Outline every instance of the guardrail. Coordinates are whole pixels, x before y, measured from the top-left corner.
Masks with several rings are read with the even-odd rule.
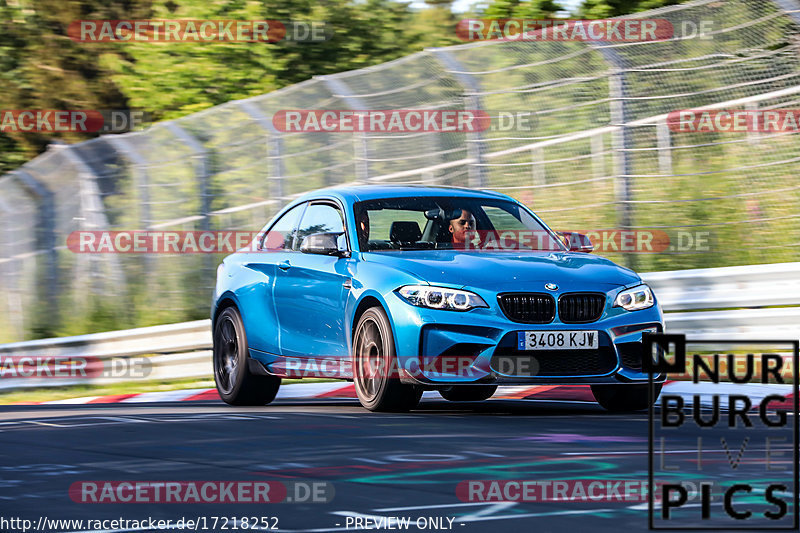
[[[138,356],[146,356],[151,367],[146,380],[168,380],[184,378],[199,378],[212,376],[211,356],[212,339],[209,319],[188,322],[75,336],[19,342],[0,345],[0,362],[6,357],[22,358],[26,357],[91,358],[106,360],[113,358],[132,358]],[[88,379],[52,378],[10,378],[0,379],[0,390],[27,387],[48,387],[81,384],[101,384],[128,381],[136,378],[124,376],[114,377],[100,377]]]
[[[653,288],[666,315],[666,332],[685,333],[688,337],[713,340],[787,340],[800,339],[800,263],[774,264],[658,272],[642,274],[642,278]],[[212,340],[209,319],[189,322],[60,338],[45,339],[0,345],[0,361],[5,357],[89,357],[101,359],[147,356],[152,368],[146,379],[200,378],[212,376],[211,353]],[[65,379],[11,378],[0,379],[0,389],[94,383],[98,384],[131,380],[123,376],[75,380]]]
[[[658,272],[644,273],[640,276],[652,287],[665,311],[683,311],[707,309],[741,308],[765,306],[800,306],[800,262],[784,263]]]
[[[800,339],[800,262],[784,263],[646,273],[642,274],[642,279],[652,287],[666,315],[666,328],[667,332],[684,333],[689,337],[713,340],[763,340],[774,339],[793,340]]]

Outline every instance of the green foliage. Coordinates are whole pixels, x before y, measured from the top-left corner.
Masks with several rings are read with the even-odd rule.
[[[108,109],[135,108],[144,110],[155,120],[176,118],[235,99],[262,94],[320,75],[361,68],[395,59],[426,48],[458,43],[453,30],[458,19],[450,10],[448,2],[434,2],[428,9],[412,10],[407,4],[390,0],[241,0],[230,2],[208,2],[204,0],[128,0],[109,3],[103,0],[64,2],[57,0],[35,0],[23,3],[0,2],[0,109]],[[332,37],[324,42],[232,43],[76,43],[67,36],[69,22],[84,19],[192,19],[324,21]],[[0,171],[9,171],[40,152],[56,137],[73,143],[95,135],[74,133],[48,134],[14,132],[0,135]]]
[[[620,16],[633,13],[681,3],[687,0],[583,0],[578,12],[582,18],[590,18],[599,19]]]
[[[144,15],[146,9],[135,6],[146,2],[119,3],[109,4],[101,0],[86,0],[82,2],[62,2],[58,0],[35,0],[31,2],[11,2],[0,0],[0,109],[110,109],[127,107],[127,99],[100,64],[99,58],[107,44],[86,45],[72,41],[65,32],[71,21],[86,18],[117,19]],[[41,133],[7,132],[0,135],[0,170],[8,171],[40,152],[56,137],[74,143],[84,139],[86,135],[71,133]]]
[[[563,11],[563,7],[559,2],[551,0],[529,0],[525,1],[515,0],[496,0],[489,5],[484,14],[485,18],[512,18],[545,19],[554,18],[558,12]]]

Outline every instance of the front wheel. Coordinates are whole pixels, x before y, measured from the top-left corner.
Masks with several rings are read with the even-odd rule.
[[[222,400],[231,405],[264,405],[269,403],[275,398],[281,382],[280,378],[273,376],[264,376],[251,374],[248,368],[249,351],[242,319],[236,307],[228,307],[218,316],[213,335],[213,362],[216,387]]]
[[[625,385],[622,384],[618,385],[592,385],[591,388],[593,394],[598,403],[607,410],[614,412],[635,411],[649,409],[650,403],[648,385],[644,384],[637,384]],[[654,384],[654,401],[658,396],[662,388],[662,384]]]
[[[356,327],[353,342],[353,361],[355,390],[362,406],[371,411],[407,411],[417,406],[422,394],[422,389],[412,385],[408,385],[400,383],[392,331],[387,315],[381,307],[371,307],[361,316]]]
[[[456,385],[439,391],[440,395],[446,400],[455,402],[470,401],[483,401],[491,397],[497,391],[497,385]]]

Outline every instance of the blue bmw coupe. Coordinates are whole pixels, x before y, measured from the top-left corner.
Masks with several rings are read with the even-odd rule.
[[[360,403],[369,410],[405,411],[416,407],[424,390],[437,390],[448,401],[480,401],[491,397],[499,384],[589,384],[597,401],[608,410],[647,409],[650,397],[643,365],[642,333],[663,331],[663,316],[654,294],[635,272],[591,254],[591,243],[581,234],[557,235],[524,205],[503,194],[457,188],[402,186],[357,186],[326,189],[309,193],[288,205],[269,222],[250,246],[225,258],[218,270],[212,312],[214,374],[219,395],[229,404],[263,405],[273,400],[283,378],[312,376],[353,380]]]

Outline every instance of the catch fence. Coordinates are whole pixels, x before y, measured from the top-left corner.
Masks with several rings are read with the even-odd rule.
[[[800,109],[800,3],[795,0],[700,0],[634,15],[669,20],[677,32],[670,40],[645,42],[481,42],[428,50],[378,66],[313,79],[264,95],[228,103],[137,132],[104,136],[74,145],[53,144],[46,152],[0,179],[0,342],[206,318],[219,256],[202,254],[75,254],[66,247],[67,235],[77,230],[260,230],[270,217],[295,196],[320,187],[348,183],[417,183],[493,189],[521,199],[557,230],[638,229],[664,231],[673,238],[672,248],[656,253],[607,253],[616,261],[647,271],[799,261],[800,145],[794,132],[675,132],[668,126],[667,114],[682,109]],[[276,130],[271,117],[286,109],[482,109],[495,118],[504,113],[532,112],[533,127],[526,131],[491,128],[483,132],[347,133],[287,133]],[[677,242],[680,236],[695,237],[704,231],[705,246]]]

